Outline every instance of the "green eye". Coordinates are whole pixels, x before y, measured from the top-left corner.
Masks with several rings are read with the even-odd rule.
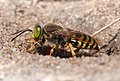
[[[40,25],[36,25],[34,28],[34,33],[33,31],[32,37],[37,39],[41,37],[42,33],[42,30]]]

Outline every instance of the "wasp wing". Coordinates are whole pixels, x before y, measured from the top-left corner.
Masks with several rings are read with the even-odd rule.
[[[59,25],[51,23],[49,23],[45,25],[44,28],[45,29],[47,33],[51,33],[55,32],[59,30],[62,30],[64,28],[60,26]]]

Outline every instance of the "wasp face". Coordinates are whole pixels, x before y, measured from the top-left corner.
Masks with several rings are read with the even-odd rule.
[[[41,38],[43,34],[43,30],[41,26],[37,24],[36,24],[34,28],[34,30],[32,36],[33,39],[37,40],[41,39]]]

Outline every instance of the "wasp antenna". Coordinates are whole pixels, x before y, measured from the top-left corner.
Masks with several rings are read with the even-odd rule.
[[[14,33],[10,34],[13,35],[17,34],[23,31],[25,30],[21,30],[19,31],[18,31]]]
[[[19,33],[18,35],[13,38],[12,39],[11,41],[15,40],[16,38],[27,31],[34,32],[30,29],[25,29],[27,30],[22,30],[12,34],[13,35]],[[21,33],[20,34],[20,32],[21,32]]]
[[[12,35],[19,34],[17,33],[29,31],[32,32],[32,30],[31,29],[27,29],[25,30],[21,30],[11,34]]]

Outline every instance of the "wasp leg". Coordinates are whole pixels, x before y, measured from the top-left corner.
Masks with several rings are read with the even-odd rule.
[[[28,52],[30,53],[34,53],[37,45],[40,45],[39,41],[35,41],[33,38],[29,38],[27,39],[26,40],[26,41],[29,45],[27,49]]]
[[[50,51],[50,54],[48,55],[52,56],[53,53],[55,48],[58,48],[58,46],[59,45],[55,44]]]
[[[33,44],[31,44],[30,48],[27,49],[28,52],[31,53],[35,50],[35,45]]]
[[[36,43],[33,43],[29,46],[31,47],[26,50],[30,53],[35,53],[35,51],[37,46],[41,46],[40,45],[37,41]]]
[[[71,43],[68,44],[68,45],[72,54],[72,57],[75,58],[76,58],[76,55],[73,49],[73,47]]]

